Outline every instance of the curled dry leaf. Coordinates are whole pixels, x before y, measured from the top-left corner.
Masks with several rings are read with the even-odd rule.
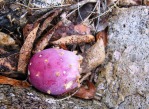
[[[81,67],[83,69],[82,72],[82,73],[86,73],[86,72],[90,71],[95,68],[103,62],[105,58],[105,48],[104,43],[102,37],[99,41],[98,39],[97,42],[90,48],[85,52],[83,60]]]
[[[15,43],[14,39],[9,36],[11,35],[8,35],[2,32],[0,32],[0,46],[5,45],[14,45]]]
[[[102,38],[103,41],[106,48],[108,42],[107,35],[107,34],[106,30],[104,30],[99,32],[98,32],[96,36],[96,38],[97,40],[101,38]]]
[[[0,48],[0,75],[8,76],[9,77],[14,78],[18,78],[20,76],[18,72],[16,72],[17,68],[18,57],[19,47],[16,45],[11,45],[7,46],[5,45],[1,45]],[[23,78],[22,76],[21,79]]]
[[[62,37],[74,35],[81,35],[92,34],[90,32],[90,28],[88,26],[81,24],[75,25],[72,23],[68,23],[70,24],[65,25],[63,21],[61,25],[59,25],[59,26],[55,31],[52,37],[52,40],[56,40],[61,38]]]
[[[62,26],[62,22],[61,21],[57,23],[58,24],[54,26],[56,27],[54,27],[50,30],[37,42],[34,50],[33,49],[33,53],[35,53],[39,52],[45,48],[48,44],[52,36],[55,31],[55,29],[57,29],[61,24]]]
[[[31,85],[26,81],[22,81],[10,78],[4,76],[0,76],[0,84],[3,84],[7,85],[5,84],[19,87],[29,87]]]
[[[31,52],[35,38],[36,38],[36,34],[39,26],[39,23],[36,23],[34,26],[34,28],[28,35],[20,51],[18,65],[17,71],[18,69],[18,71],[23,73],[24,74],[25,74],[27,65],[31,54]]]
[[[34,25],[32,24],[26,24],[24,28],[23,29],[23,36],[25,40],[28,35],[32,30]]]
[[[87,43],[95,41],[95,37],[92,35],[73,35],[69,36],[63,37],[58,40],[51,42],[51,43],[55,45],[59,45],[63,44],[66,45],[64,44],[69,45],[83,43]]]
[[[48,27],[53,19],[54,18],[62,11],[58,9],[57,11],[56,9],[53,13],[52,12],[50,16],[46,18],[39,29],[38,34],[38,38],[44,30]]]
[[[96,89],[93,83],[92,83],[88,81],[87,82],[87,87],[85,86],[81,86],[80,88],[74,96],[77,97],[85,99],[93,99],[95,95]]]

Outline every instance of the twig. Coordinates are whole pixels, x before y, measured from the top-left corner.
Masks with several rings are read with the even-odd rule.
[[[85,18],[83,22],[86,22],[87,18],[88,20],[89,18],[92,14],[92,12],[94,12],[96,8],[100,2],[100,0],[98,0],[94,8],[91,13],[86,17],[86,20]]]
[[[92,3],[96,3],[98,1],[96,0],[84,0],[82,1],[77,3],[65,8],[67,10],[72,10],[78,8],[78,5],[80,7],[87,3],[92,2]]]
[[[118,2],[119,4],[119,0],[117,0],[115,4],[114,2],[114,5],[109,8],[108,10],[103,13],[100,14],[100,15],[93,18],[90,20],[92,21],[97,18],[107,14],[112,11],[115,7],[117,7]]]
[[[61,101],[68,100],[69,99],[77,93],[80,88],[79,86],[78,88],[75,92],[68,96],[61,99],[53,100],[54,101]],[[81,86],[81,85],[80,84],[80,86]]]
[[[40,8],[32,8],[21,3],[17,2],[16,3],[16,4],[22,6],[31,10],[35,10],[48,9],[56,8],[60,8],[68,6],[72,5],[71,4],[61,5],[57,6],[53,6]]]
[[[83,77],[82,79],[81,77],[80,83],[81,83],[87,78],[91,75],[91,72],[86,73]]]

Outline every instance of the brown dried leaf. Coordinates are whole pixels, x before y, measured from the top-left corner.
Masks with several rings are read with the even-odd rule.
[[[90,34],[91,32],[90,33],[90,28],[85,25],[81,24],[77,24],[79,25],[75,25],[74,30],[76,33],[81,35],[82,33],[82,35],[85,34]]]
[[[24,88],[31,86],[27,81],[23,81],[17,80],[3,76],[0,76],[0,84],[5,84],[14,86],[19,87],[26,87]]]
[[[38,34],[39,37],[43,31],[49,26],[51,21],[62,11],[58,9],[59,10],[55,10],[53,13],[52,12],[50,16],[45,19],[43,23],[39,29]]]
[[[20,79],[24,79],[25,77],[25,75],[19,75],[21,74],[17,72],[18,56],[19,49],[18,46],[0,46],[0,75],[8,76],[8,77]]]
[[[0,46],[7,45],[14,45],[15,43],[14,39],[10,37],[11,36],[4,33],[0,32]]]
[[[33,49],[33,53],[36,53],[42,50],[49,44],[49,40],[50,40],[52,36],[55,31],[55,29],[57,29],[61,24],[62,26],[62,22],[60,20],[59,24],[58,22],[56,26],[55,24],[55,27],[50,30],[37,42],[34,50]]]
[[[34,26],[34,28],[28,35],[20,51],[19,59],[18,66],[17,70],[20,72],[23,72],[21,73],[25,74],[27,65],[31,54],[31,52],[35,38],[36,38],[36,34],[39,27],[39,23],[36,23]]]
[[[24,28],[23,29],[23,36],[25,40],[26,38],[32,30],[34,25],[32,24],[26,24]]]
[[[55,45],[59,45],[63,44],[66,45],[64,44],[69,45],[83,43],[87,43],[95,41],[95,37],[92,35],[70,35],[72,36],[67,36],[63,37],[58,40],[51,42],[51,43]]]
[[[90,28],[85,25],[81,24],[75,25],[71,23],[66,25],[65,26],[64,21],[55,31],[55,32],[52,37],[52,42],[54,39],[54,41],[61,38],[62,37],[74,35],[81,35],[92,34],[90,32]]]
[[[84,86],[80,87],[80,88],[76,94],[73,96],[85,99],[93,99],[95,95],[96,89],[93,83],[92,83],[88,81],[87,82],[87,89],[86,86]]]
[[[97,42],[85,52],[82,64],[81,65],[82,70],[83,68],[82,73],[88,73],[86,72],[90,71],[98,66],[104,61],[105,57],[105,48],[104,43],[102,39],[102,37],[99,41],[98,39]]]
[[[59,47],[65,50],[68,50],[67,46],[64,44],[60,44]]]
[[[98,32],[96,36],[96,38],[97,40],[101,38],[102,38],[105,46],[106,47],[108,42],[107,35],[107,31],[105,30]]]

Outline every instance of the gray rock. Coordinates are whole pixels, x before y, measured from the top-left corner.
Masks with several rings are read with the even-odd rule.
[[[99,76],[98,85],[98,93],[102,95],[102,102],[106,104],[109,108],[130,109],[145,109],[149,108],[149,102],[147,102],[147,100],[149,93],[149,25],[149,14],[148,16],[149,11],[149,7],[138,6],[140,7],[121,8],[117,9],[112,13],[112,17],[109,20],[109,29],[108,33],[109,43],[107,49],[107,57],[106,59],[108,60],[104,68],[101,72]]]

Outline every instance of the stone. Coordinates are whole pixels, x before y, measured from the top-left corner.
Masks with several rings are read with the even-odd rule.
[[[108,60],[100,74],[98,80],[98,88],[99,86],[98,93],[103,96],[102,97],[102,102],[106,104],[108,108],[126,109],[130,108],[131,109],[144,109],[149,107],[149,102],[146,102],[146,98],[148,98],[149,92],[149,37],[149,17],[148,15],[149,11],[149,7],[141,6],[133,6],[135,7],[125,8],[118,8],[114,10],[110,19],[109,20],[109,24],[108,37],[109,41],[107,49],[106,59]],[[102,89],[101,87],[102,84]]]

